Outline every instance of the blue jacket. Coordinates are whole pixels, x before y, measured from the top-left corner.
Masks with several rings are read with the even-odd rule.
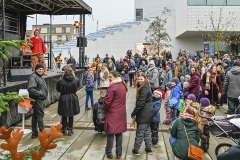
[[[85,78],[86,85],[86,89],[85,87],[86,91],[93,91],[94,87],[94,79],[90,74],[86,72],[85,75],[86,80]]]
[[[172,109],[178,110],[180,104],[181,90],[182,90],[181,83],[179,83],[173,88],[172,89],[171,94],[169,98],[168,106]],[[173,107],[170,102],[172,100],[170,99],[175,99],[176,101],[176,103],[174,103]]]
[[[153,117],[152,122],[156,123],[160,123],[160,113],[159,112],[161,107],[162,99],[160,98],[155,98],[153,95],[152,97],[152,102],[154,113]]]

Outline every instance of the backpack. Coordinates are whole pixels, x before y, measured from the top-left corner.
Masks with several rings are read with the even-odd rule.
[[[102,108],[100,104],[98,104],[97,113],[97,125],[98,131],[102,132],[103,130],[104,132],[104,126],[106,113],[105,112]]]

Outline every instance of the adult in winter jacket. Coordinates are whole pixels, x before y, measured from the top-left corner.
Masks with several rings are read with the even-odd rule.
[[[147,71],[148,65],[147,67],[146,61],[142,60],[144,61],[141,61],[141,64],[138,69],[139,71],[143,72]]]
[[[101,68],[100,77],[100,88],[103,89],[108,89],[108,88],[110,85],[110,83],[108,79],[109,73],[107,66],[107,64],[103,63]]]
[[[153,113],[152,99],[152,95],[150,86],[146,76],[145,73],[141,72],[138,77],[137,84],[136,102],[136,106],[131,114],[131,118],[136,118],[137,126],[136,136],[134,146],[132,153],[135,155],[139,155],[138,149],[139,150],[144,139],[145,143],[145,150],[148,154],[152,154],[151,145],[151,133],[150,124],[152,120],[154,111]]]
[[[56,87],[57,91],[61,93],[59,100],[58,107],[58,113],[61,117],[62,115],[62,130],[64,135],[66,135],[70,136],[74,133],[73,130],[73,116],[78,114],[80,113],[80,109],[78,97],[76,93],[78,88],[80,84],[79,79],[76,78],[74,72],[70,66],[67,66],[64,70],[64,72],[61,80],[58,81]]]
[[[201,120],[198,116],[198,114],[194,107],[187,107],[184,113],[181,114],[180,118],[176,119],[172,126],[170,139],[169,138],[172,149],[173,152],[176,157],[183,160],[190,160],[188,157],[188,146],[189,146],[184,127],[185,124],[186,131],[191,145],[193,145],[197,147],[199,147],[200,135],[200,130],[199,128],[201,124]]]
[[[159,87],[159,75],[158,70],[155,66],[155,65],[154,61],[150,61],[149,64],[149,68],[146,73],[147,75],[147,77],[149,81],[151,89],[152,92]]]
[[[190,77],[189,87],[188,85],[187,89],[190,93],[196,95],[194,96],[198,97],[200,93],[200,74],[198,73],[198,69],[194,67],[192,67],[190,71],[191,79]]]
[[[228,97],[228,114],[234,114],[237,107],[238,107],[239,103],[238,98],[240,95],[240,62],[235,62],[233,65],[232,69],[228,72],[225,78],[224,84],[223,87],[223,94]]]
[[[130,59],[130,62],[128,66],[128,69],[129,73],[128,71],[129,75],[130,87],[132,86],[134,81],[134,77],[136,73],[137,68],[133,59]]]
[[[36,138],[38,135],[38,131],[37,126],[38,126],[40,133],[44,128],[44,124],[43,120],[44,116],[45,98],[46,99],[48,95],[48,90],[47,85],[45,81],[42,77],[44,73],[44,66],[41,64],[37,64],[35,68],[35,72],[29,77],[27,87],[29,93],[29,97],[35,100],[32,105],[33,110],[32,121],[32,138]]]
[[[221,99],[222,91],[222,83],[220,78],[218,74],[217,76],[217,69],[216,65],[213,65],[209,67],[209,72],[206,72],[203,76],[201,82],[201,86],[204,92],[204,96],[210,100],[212,105],[216,106],[218,99]]]
[[[162,74],[163,77],[164,75],[162,84],[161,88],[166,91],[166,86],[168,82],[171,82],[172,76],[171,66],[169,65],[167,65],[166,68],[166,72],[163,76]]]
[[[112,71],[114,72],[110,72],[109,76],[110,86],[107,91],[107,93],[104,99],[104,103],[103,104],[102,109],[106,110],[106,116],[104,128],[107,133],[108,133],[107,138],[106,150],[105,151],[108,158],[112,159],[113,157],[112,152],[114,136],[115,134],[116,140],[116,151],[117,159],[120,159],[122,155],[122,133],[127,131],[126,107],[126,97],[127,87],[124,81],[120,75],[117,71]]]

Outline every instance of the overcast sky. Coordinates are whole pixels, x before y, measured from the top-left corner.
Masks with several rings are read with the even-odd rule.
[[[86,15],[86,34],[93,32],[95,32],[97,28],[97,20],[98,22],[98,29],[100,29],[107,26],[122,23],[120,22],[125,22],[130,21],[134,19],[134,0],[84,0],[91,8],[92,6],[92,15]],[[53,24],[73,24],[75,20],[79,20],[79,16],[77,15],[73,16],[67,15],[69,16],[53,16]],[[38,25],[42,25],[44,23],[50,23],[49,16],[43,15],[38,15],[37,19],[37,23]],[[28,31],[32,29],[32,25],[36,25],[36,19],[34,14],[30,16],[35,18],[28,18],[27,27]]]

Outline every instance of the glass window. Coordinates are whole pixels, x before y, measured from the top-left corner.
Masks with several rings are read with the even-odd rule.
[[[143,9],[136,9],[136,21],[141,21],[143,18]]]
[[[238,0],[227,0],[227,5],[240,5],[240,1]]]
[[[57,40],[62,40],[62,35],[58,35],[57,38]]]
[[[226,0],[207,0],[207,5],[213,5],[213,6],[217,5],[221,6],[222,5],[226,5]]]
[[[52,28],[52,33],[56,33],[56,28]]]
[[[66,27],[62,27],[62,33],[66,33]]]
[[[68,35],[66,35],[66,41],[68,41]]]
[[[206,0],[188,0],[188,5],[191,6],[196,6],[200,5],[201,6],[205,6],[206,4]]]

